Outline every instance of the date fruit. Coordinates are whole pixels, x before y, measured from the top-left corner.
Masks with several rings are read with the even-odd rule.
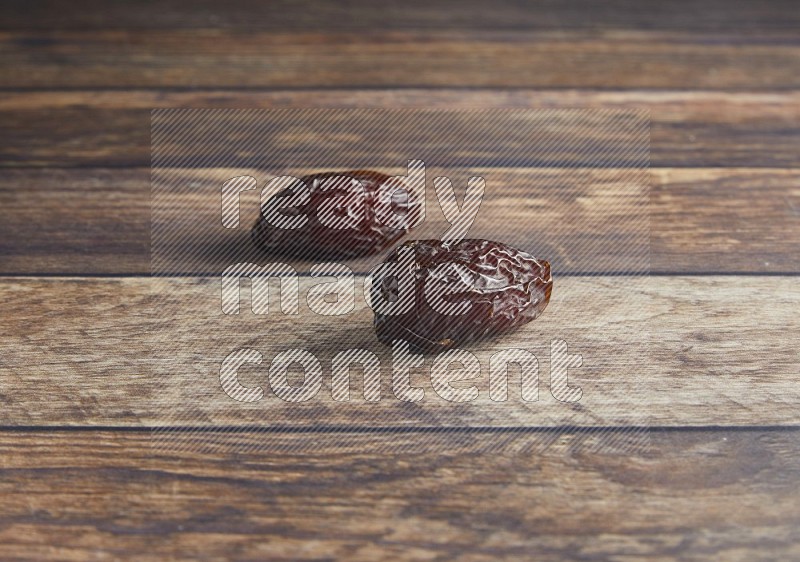
[[[369,170],[319,173],[303,177],[262,204],[260,216],[251,233],[254,244],[267,253],[308,258],[351,258],[373,254],[386,248],[406,234],[418,221],[422,202],[417,199],[400,176],[392,176]]]
[[[553,286],[549,263],[502,243],[477,239],[466,239],[449,245],[437,240],[408,241],[392,251],[384,263],[396,267],[397,275],[374,275],[372,287],[373,303],[378,296],[384,302],[400,302],[403,293],[413,293],[413,306],[400,308],[400,314],[389,314],[375,311],[375,327],[378,339],[389,346],[395,340],[405,340],[417,351],[446,350],[468,342],[510,331],[537,318],[548,304]],[[412,281],[404,286],[403,275]]]

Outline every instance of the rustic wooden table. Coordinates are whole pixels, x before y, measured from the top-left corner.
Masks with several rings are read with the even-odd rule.
[[[643,2],[639,0],[480,3],[476,1],[377,3],[155,1],[139,3],[5,1],[0,6],[0,297],[3,303],[0,327],[0,558],[10,560],[168,559],[393,560],[601,559],[800,560],[800,361],[797,345],[800,303],[800,12],[794,2]],[[161,451],[151,449],[146,333],[149,319],[140,311],[149,298],[149,109],[156,107],[645,107],[651,109],[651,209],[653,289],[641,298],[658,304],[652,362],[640,370],[651,397],[651,447],[643,452],[601,455],[582,445],[591,428],[560,428],[545,454],[525,453],[524,445],[544,429],[532,426],[497,445],[498,431],[460,431],[426,436],[430,449],[401,457],[420,437],[413,430],[387,435],[337,428],[349,440],[323,440],[313,432],[279,432],[244,457],[237,448]],[[240,443],[260,441],[264,434],[244,432]]]

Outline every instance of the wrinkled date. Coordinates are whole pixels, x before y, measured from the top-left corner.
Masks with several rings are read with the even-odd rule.
[[[448,246],[438,240],[410,241],[393,250],[383,265],[394,270],[394,275],[377,274],[373,279],[371,297],[398,304],[413,294],[409,305],[396,307],[403,313],[389,314],[376,309],[375,328],[379,341],[389,345],[395,340],[405,340],[417,351],[447,350],[459,344],[510,331],[538,317],[549,303],[552,287],[552,280],[549,263],[499,242],[475,239],[466,239]]]
[[[303,177],[262,204],[260,216],[252,231],[252,239],[257,246],[268,253],[310,258],[323,257],[349,258],[368,255],[385,249],[409,231],[419,219],[421,203],[400,177],[364,170],[320,173]]]

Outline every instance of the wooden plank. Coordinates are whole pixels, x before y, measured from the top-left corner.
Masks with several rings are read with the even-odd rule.
[[[221,28],[285,30],[289,29],[322,30],[336,29],[359,30],[434,29],[601,29],[612,28],[635,29],[717,30],[792,29],[800,25],[800,19],[791,0],[772,0],[755,3],[732,3],[722,0],[674,1],[645,6],[633,0],[612,0],[599,4],[589,0],[549,1],[530,6],[509,0],[498,0],[490,6],[476,0],[447,0],[434,4],[420,0],[378,6],[365,0],[351,0],[329,4],[311,0],[276,3],[255,2],[251,0],[227,1],[224,7],[209,0],[197,0],[190,3],[184,0],[144,1],[134,6],[123,3],[109,4],[100,0],[83,1],[80,10],[63,11],[57,1],[28,2],[21,0],[6,0],[0,7],[0,29],[110,29],[125,28],[168,29]]]
[[[150,272],[150,173],[148,169],[8,170],[0,178],[0,272],[8,274],[145,274]],[[680,273],[796,273],[800,271],[798,211],[800,205],[800,172],[794,169],[651,169],[650,234],[652,272]],[[535,211],[536,221],[507,221],[508,208],[529,209],[532,203],[524,193],[513,201],[489,189],[486,204],[478,216],[482,234],[533,248],[552,260],[559,258],[574,270],[560,245],[540,233],[562,231],[565,226],[554,213]],[[518,177],[529,176],[532,185],[559,183],[552,178],[564,177],[584,189],[602,190],[602,182],[593,184],[574,171],[540,169],[505,171]],[[606,224],[609,235],[620,228],[601,215],[591,220],[592,205],[575,211],[587,221],[574,221],[572,228],[595,228]],[[427,236],[440,236],[444,226],[436,200],[431,198],[428,223],[422,226]],[[242,224],[247,226],[256,219],[258,196],[253,192],[242,194]],[[367,271],[375,261],[374,257],[350,263],[356,270]],[[197,209],[217,213],[217,203],[211,202]],[[308,270],[308,262],[293,262],[301,269]],[[193,181],[204,178],[204,172],[196,172]]]
[[[787,335],[797,332],[800,295],[796,277],[659,277],[649,283],[626,277],[556,277],[553,299],[540,319],[507,337],[469,347],[482,364],[479,400],[459,405],[439,398],[428,385],[432,356],[414,376],[426,390],[426,398],[412,406],[395,398],[389,385],[390,351],[373,338],[371,312],[363,305],[361,289],[356,290],[356,311],[335,319],[310,313],[305,300],[310,279],[301,278],[299,316],[281,314],[222,316],[219,305],[219,285],[211,280],[130,278],[104,279],[70,278],[5,278],[0,286],[4,312],[0,343],[3,348],[0,425],[174,425],[343,426],[525,426],[529,427],[621,425],[684,426],[713,425],[796,425],[800,391],[795,383],[800,359],[794,340]],[[487,398],[486,379],[489,354],[511,347],[535,352],[541,363],[539,402],[520,401],[512,378],[508,402],[493,402]],[[270,363],[277,352],[293,348],[308,349],[323,365],[323,388],[312,400],[299,404],[279,401],[265,382]],[[357,346],[375,352],[381,361],[384,385],[381,402],[365,402],[355,381],[350,403],[331,400],[329,367],[334,353]],[[264,364],[243,369],[242,385],[264,387],[265,399],[249,403],[235,402],[220,389],[220,363],[232,350],[246,347],[262,352]],[[575,405],[559,402],[550,395],[550,339],[566,339],[572,353],[583,354],[583,367],[571,370],[570,383],[580,386],[584,395]]]
[[[150,172],[146,169],[118,170],[42,170],[14,170],[2,176],[0,192],[0,240],[0,268],[7,272],[35,273],[92,271],[107,273],[149,273],[150,235]]]
[[[349,167],[353,169],[394,166],[405,167],[409,158],[423,159],[429,169],[438,166],[452,172],[460,169],[514,167],[603,168],[646,168],[649,163],[649,113],[641,109],[615,110],[548,109],[538,110],[511,108],[471,111],[377,108],[343,108],[334,110],[250,111],[157,110],[151,116],[151,166],[158,169],[169,168],[267,167],[271,169],[295,167]]]
[[[537,434],[361,435],[334,441],[323,435],[241,433],[238,445],[251,444],[249,453],[214,443],[208,453],[175,450],[153,454],[148,432],[1,432],[3,508],[0,557],[9,560],[85,560],[94,558],[145,561],[170,559],[347,560],[407,560],[436,559],[484,561],[530,559],[549,561],[569,559],[746,560],[788,560],[800,557],[800,478],[796,463],[800,450],[800,431],[686,431],[653,433],[651,450],[637,454],[598,454],[592,450],[592,438],[563,432],[554,436],[547,451],[529,450]],[[295,448],[316,438],[317,446]]]
[[[432,185],[433,177],[449,176],[458,190],[462,190],[472,174],[485,178],[486,191],[468,237],[499,240],[546,258],[555,270],[565,274],[596,272],[633,274],[647,272],[650,264],[649,195],[649,171],[641,165],[637,168],[609,169],[515,169],[472,167],[427,166],[424,220],[407,238],[440,239],[450,228]],[[169,169],[153,171],[154,199],[151,223],[155,234],[152,238],[153,274],[217,274],[233,263],[244,261],[264,262],[277,260],[289,262],[307,271],[315,259],[293,260],[266,255],[251,242],[251,228],[260,218],[260,195],[258,189],[239,195],[239,214],[242,228],[228,229],[221,225],[219,188],[229,179],[241,175],[252,175],[263,188],[271,178],[284,174],[302,177],[313,172],[307,168],[277,168],[268,171],[240,168]],[[381,258],[375,255],[347,261],[348,267],[358,273],[367,273]],[[388,175],[407,175],[407,167],[381,168]],[[587,149],[576,158],[591,157],[591,151]],[[338,160],[336,149],[331,149],[332,161]]]
[[[0,132],[7,140],[0,148],[0,166],[27,166],[150,166],[150,108],[191,107],[242,108],[346,107],[514,108],[556,109],[561,108],[626,109],[640,107],[649,109],[651,117],[651,161],[653,166],[670,167],[768,166],[779,167],[796,167],[800,165],[796,148],[800,142],[800,93],[642,92],[560,91],[434,90],[386,90],[238,91],[222,90],[205,92],[147,91],[68,91],[9,93],[0,99]]]
[[[339,87],[416,87],[609,88],[751,90],[791,89],[800,86],[800,44],[794,30],[754,32],[708,31],[701,34],[684,31],[580,30],[454,30],[340,31],[201,29],[105,29],[84,31],[22,30],[0,32],[0,55],[9,62],[4,71],[4,88],[249,87],[290,88]]]
[[[726,272],[797,272],[800,262],[786,256],[797,253],[800,224],[798,220],[800,177],[793,171],[772,176],[757,170],[681,170],[663,169],[653,171],[651,187],[651,264],[654,271],[669,271],[700,273],[709,271]],[[782,239],[788,243],[784,249]]]
[[[49,109],[129,109],[182,108],[257,109],[323,107],[422,107],[468,109],[481,108],[562,108],[625,109],[651,107],[655,122],[689,123],[703,117],[712,123],[726,123],[733,125],[741,120],[772,119],[783,116],[791,122],[800,116],[800,91],[728,92],[708,90],[681,91],[611,90],[572,89],[544,90],[521,89],[509,90],[479,88],[459,89],[428,89],[404,87],[400,89],[343,89],[329,88],[292,90],[270,89],[118,89],[78,90],[50,89],[19,92],[7,91],[0,99],[0,110],[12,112]]]

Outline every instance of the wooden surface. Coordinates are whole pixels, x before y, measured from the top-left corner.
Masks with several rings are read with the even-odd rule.
[[[751,84],[746,91],[563,90],[407,89],[306,89],[287,91],[254,90],[166,91],[160,89],[128,90],[10,91],[0,102],[0,132],[15,139],[1,148],[0,163],[5,166],[110,167],[150,166],[150,110],[154,108],[187,107],[250,108],[307,107],[459,107],[610,108],[629,107],[650,109],[651,123],[651,165],[659,167],[797,167],[799,156],[796,148],[800,139],[800,95],[795,91],[754,92]]]
[[[330,388],[328,366],[335,352],[359,346],[376,353],[385,369],[392,365],[390,350],[373,340],[370,312],[357,289],[355,313],[336,319],[310,314],[303,299],[298,316],[244,314],[233,323],[220,320],[217,283],[210,279],[90,278],[4,278],[0,291],[6,322],[0,333],[0,341],[6,350],[1,391],[9,399],[0,416],[4,424],[121,426],[190,425],[195,418],[205,427],[262,425],[325,426],[514,426],[541,427],[648,424],[659,427],[731,425],[796,426],[800,390],[795,382],[800,362],[794,341],[776,335],[800,330],[800,293],[792,276],[666,276],[650,281],[625,277],[561,277],[548,311],[532,328],[503,338],[503,347],[527,349],[541,358],[540,401],[532,405],[513,399],[506,403],[492,403],[487,397],[486,380],[478,386],[483,395],[470,408],[429,397],[418,404],[412,414],[389,391],[387,370],[381,403],[336,407],[328,389],[308,404],[288,404],[273,397],[243,406],[219,391],[219,363],[242,341],[263,353],[267,362],[280,350],[295,348],[309,349],[325,366],[325,388]],[[553,338],[562,338],[584,356],[585,367],[571,375],[570,382],[581,386],[586,397],[578,410],[568,409],[549,395],[547,347]],[[642,365],[634,371],[606,356],[615,346],[640,347]],[[469,347],[485,368],[498,344],[490,342]],[[243,384],[266,386],[266,365],[251,372]],[[578,312],[561,301],[601,293],[603,299],[587,300]],[[55,372],[59,376],[59,393],[44,391]],[[301,277],[299,295],[306,295],[312,280]],[[630,361],[633,355],[629,348],[619,361]],[[48,396],[46,409],[41,408],[43,393]]]
[[[69,88],[138,87],[316,87],[322,82],[334,87],[396,87],[400,86],[530,88],[572,87],[577,88],[727,88],[790,89],[799,87],[800,47],[793,32],[748,33],[706,32],[700,40],[694,33],[622,30],[596,31],[507,30],[500,33],[490,30],[449,31],[445,29],[392,31],[364,30],[355,35],[332,30],[324,32],[201,29],[191,30],[96,30],[87,31],[2,32],[2,53],[15,55],[18,62],[6,70],[7,85],[24,88],[58,87]]]
[[[138,168],[110,169],[106,168],[58,169],[48,168],[7,169],[0,177],[0,249],[2,274],[148,274],[150,270],[150,169]],[[795,237],[785,235],[796,230],[800,211],[800,169],[789,168],[653,168],[650,173],[650,216],[651,268],[654,273],[704,274],[715,273],[791,274],[800,272],[800,258]],[[535,181],[563,177],[580,179],[586,190],[602,189],[604,172],[585,172],[518,169],[500,173],[502,177]],[[527,235],[514,224],[501,221],[507,200],[493,200],[491,191],[475,225],[517,240]],[[547,204],[536,202],[537,230],[559,229],[559,217],[547,213]],[[242,194],[242,224],[255,220],[258,195],[254,192]],[[424,228],[434,237],[443,231],[443,219],[433,204]],[[592,219],[605,225],[605,234],[613,232],[613,221],[597,216]],[[366,259],[353,262],[354,270],[366,271],[372,260]],[[560,253],[558,247],[548,247],[547,256],[552,259]],[[528,204],[521,192],[510,205]],[[208,181],[201,173],[187,171],[187,176]],[[21,185],[35,185],[37,189],[19,189]],[[719,193],[725,196],[724,206],[719,203]],[[299,262],[307,270],[308,262]]]
[[[212,435],[208,453],[153,453],[148,432],[23,430],[2,434],[3,527],[0,531],[0,556],[83,561],[94,558],[150,560],[226,559],[385,560],[502,560],[627,559],[756,560],[797,559],[800,522],[797,457],[800,453],[800,432],[775,430],[714,431],[700,430],[654,431],[649,453],[599,455],[592,453],[595,436],[564,432],[549,436],[547,448],[529,450],[536,432],[505,435],[494,433],[429,438],[424,448],[417,434],[393,435],[392,451],[387,450],[386,436],[356,435],[345,441],[298,451],[292,448],[301,435],[275,434],[266,445],[262,434],[240,434],[240,443],[255,442],[257,447],[243,460],[234,447],[216,444]]]
[[[15,1],[0,4],[0,404],[0,558],[11,560],[163,559],[384,560],[800,560],[800,417],[798,332],[800,251],[800,18],[793,1],[732,2],[548,1],[533,7],[518,2],[366,3],[182,1],[69,5]],[[580,384],[602,386],[604,399],[560,418],[546,399],[521,429],[513,408],[465,416],[432,403],[422,405],[410,426],[369,430],[364,411],[320,421],[330,396],[303,411],[293,427],[276,427],[275,402],[258,402],[235,415],[210,403],[201,420],[156,407],[159,361],[150,352],[163,316],[152,313],[162,291],[187,298],[205,286],[195,279],[149,279],[150,109],[176,107],[331,107],[420,107],[645,108],[651,115],[651,280],[625,293],[624,277],[588,276],[578,268],[558,281],[575,290],[588,284],[625,304],[609,311],[597,301],[569,328],[589,356],[603,341],[602,324],[627,321],[630,334],[649,328],[648,358],[635,381],[586,377]],[[364,309],[328,337],[357,340],[366,317]],[[167,422],[187,439],[155,447],[151,428]],[[501,173],[533,178],[567,173],[555,168],[516,168]],[[282,330],[299,338],[322,326],[287,321]],[[526,208],[525,193],[515,193],[510,201],[494,201],[488,208]],[[205,329],[200,318],[174,332],[182,342]],[[589,171],[585,196],[602,186],[602,178]],[[204,393],[206,383],[186,378],[187,393]],[[537,334],[548,334],[547,314],[537,321]],[[504,224],[510,237],[530,234]],[[612,223],[600,221],[602,233],[613,234]],[[451,425],[446,432],[432,432],[430,425]],[[203,360],[179,355],[174,364]],[[625,394],[634,383],[642,396]]]

